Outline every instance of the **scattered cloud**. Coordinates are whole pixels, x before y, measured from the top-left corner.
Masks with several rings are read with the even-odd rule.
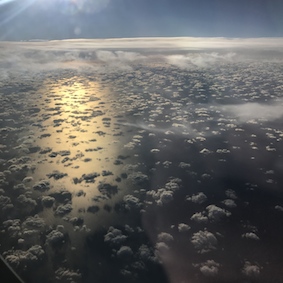
[[[199,192],[201,193],[195,194],[186,198],[188,200],[192,202],[200,204],[204,203],[207,199],[207,197],[203,192]]]
[[[231,214],[230,212],[215,205],[210,205],[206,207],[206,209],[208,213],[208,218],[213,221],[218,221],[225,217],[229,217]]]
[[[200,230],[199,232],[194,233],[191,239],[191,242],[195,248],[196,249],[197,249],[199,253],[206,253],[216,249],[217,244],[218,242],[214,234],[208,231],[204,230]]]
[[[247,261],[246,261],[244,266],[242,270],[242,273],[247,276],[250,277],[258,277],[260,274],[260,266],[256,264],[252,264],[251,262]]]
[[[192,266],[197,267],[198,267],[200,271],[203,275],[208,277],[212,277],[217,275],[219,270],[220,264],[216,262],[213,260],[207,260],[207,261],[200,264],[195,264]]]

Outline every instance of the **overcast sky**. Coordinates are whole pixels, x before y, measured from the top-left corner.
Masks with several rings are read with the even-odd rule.
[[[283,36],[283,1],[279,0],[160,0],[0,0],[0,40],[58,39],[73,38],[97,38],[120,37],[161,36],[213,36],[236,37],[270,37]]]

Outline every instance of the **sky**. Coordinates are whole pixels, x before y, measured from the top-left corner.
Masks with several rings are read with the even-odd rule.
[[[283,2],[279,0],[156,0],[24,0],[0,0],[0,40],[22,40],[41,39],[45,40],[75,38],[98,38],[164,36],[223,37],[283,37]]]

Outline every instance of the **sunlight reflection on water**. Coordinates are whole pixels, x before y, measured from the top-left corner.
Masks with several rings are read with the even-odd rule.
[[[72,194],[72,210],[69,216],[84,216],[85,224],[89,224],[93,228],[93,216],[90,212],[85,215],[87,208],[96,205],[100,211],[98,223],[103,224],[106,217],[111,215],[103,208],[106,204],[109,211],[112,205],[122,197],[119,193],[125,185],[125,180],[120,177],[124,161],[117,159],[123,148],[123,137],[120,133],[120,129],[115,122],[115,112],[110,101],[110,92],[97,81],[92,81],[82,77],[74,77],[66,79],[60,79],[56,81],[47,79],[32,97],[33,103],[42,109],[36,118],[37,122],[30,127],[34,132],[34,147],[40,147],[39,151],[31,155],[36,164],[35,171],[31,174],[35,183],[49,178],[51,188],[48,194],[65,189]],[[43,214],[50,224],[56,222],[54,215],[45,210]],[[114,187],[113,192],[107,193],[102,188],[99,192],[98,187],[106,183]],[[94,177],[85,175],[94,173]]]

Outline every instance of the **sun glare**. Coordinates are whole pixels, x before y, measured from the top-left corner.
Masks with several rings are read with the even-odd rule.
[[[88,14],[98,12],[107,7],[109,0],[48,0],[50,1],[42,0],[37,0],[46,7],[54,6],[63,13],[72,15],[78,13],[86,13]]]

